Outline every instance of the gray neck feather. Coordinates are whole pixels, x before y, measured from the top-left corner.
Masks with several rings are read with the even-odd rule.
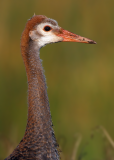
[[[37,140],[38,149],[41,150],[43,149],[44,154],[43,153],[42,157],[45,153],[46,157],[49,157],[49,160],[58,160],[59,158],[55,136],[53,131],[51,118],[49,102],[48,100],[46,84],[42,66],[40,58],[39,49],[37,42],[31,41],[30,40],[28,56],[29,60],[28,66],[29,68],[27,75],[28,79],[28,105],[29,103],[28,112],[28,120],[25,134],[24,139],[29,138],[30,140],[31,132],[32,130],[32,136],[30,141],[33,141],[33,138],[36,142]]]
[[[46,87],[45,76],[44,78],[43,70],[41,62],[39,55],[39,47],[37,46],[37,42],[31,41],[30,40],[27,50],[25,50],[29,52],[24,53],[23,57],[26,69],[28,82],[28,117],[26,129],[25,134],[23,138],[19,144],[10,156],[5,159],[6,160],[19,160],[23,159],[28,160],[26,159],[35,160],[59,160],[59,157],[58,146],[56,142],[55,136],[53,131],[49,105]]]

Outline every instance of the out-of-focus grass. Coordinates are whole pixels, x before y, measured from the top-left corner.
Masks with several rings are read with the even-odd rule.
[[[83,1],[66,0],[60,1],[45,0],[40,1],[32,0],[19,1],[11,0],[1,0],[0,3],[0,158],[6,158],[17,145],[23,136],[25,131],[27,115],[27,83],[25,70],[20,51],[20,38],[26,22],[34,13],[46,15],[46,16],[57,20],[60,26],[68,30],[89,38],[94,39],[97,43],[97,45],[89,45],[73,43],[65,43],[51,44],[41,49],[41,59],[43,59],[43,64],[47,81],[49,98],[54,128],[58,142],[65,158],[66,159],[70,159],[73,149],[75,143],[75,139],[74,135],[78,133],[82,135],[83,138],[78,151],[78,157],[82,154],[86,152],[82,158],[83,160],[102,159],[107,155],[104,154],[103,141],[102,137],[99,132],[93,141],[90,137],[91,130],[98,125],[103,125],[114,140],[114,124],[113,120],[114,114],[114,38],[113,40],[114,34],[114,12],[113,8],[114,4],[113,0],[105,1],[93,1],[89,0]],[[89,142],[89,145],[84,145]]]

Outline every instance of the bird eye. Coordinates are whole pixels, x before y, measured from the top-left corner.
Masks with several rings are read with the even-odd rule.
[[[52,28],[49,26],[45,26],[44,29],[44,31],[50,31]]]

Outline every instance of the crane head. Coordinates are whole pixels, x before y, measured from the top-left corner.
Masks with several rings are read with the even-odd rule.
[[[96,44],[96,42],[92,40],[78,35],[63,29],[64,28],[61,28],[55,20],[51,19],[41,15],[34,15],[27,23],[25,30],[25,35],[24,37],[28,36],[27,35],[27,33],[29,37],[27,38],[33,41],[36,41],[39,47],[40,48],[46,45],[46,44],[60,42],[76,42],[92,44]]]

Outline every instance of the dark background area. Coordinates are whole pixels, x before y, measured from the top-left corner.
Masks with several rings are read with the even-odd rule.
[[[20,40],[22,32],[28,19],[33,16],[34,12],[37,15],[45,15],[58,21],[59,25],[63,28],[80,35],[95,40],[98,45],[90,45],[66,42],[48,45],[40,50],[40,56],[43,61],[43,65],[47,81],[49,101],[50,103],[52,118],[56,137],[62,151],[62,160],[71,160],[73,150],[76,142],[78,142],[80,135],[82,139],[77,149],[76,159],[83,160],[113,160],[114,158],[113,152],[114,148],[112,147],[102,131],[97,127],[102,125],[114,140],[114,61],[114,0],[101,0],[99,1],[83,0],[78,1],[74,0],[26,0],[22,1],[8,0],[0,0],[0,158],[3,159],[10,154],[20,141],[24,135],[27,118],[27,80],[24,66],[20,51]]]

